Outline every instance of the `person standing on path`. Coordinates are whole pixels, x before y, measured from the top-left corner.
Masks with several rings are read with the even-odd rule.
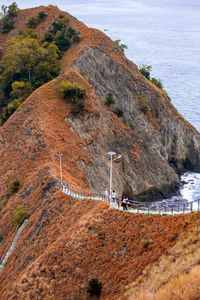
[[[122,195],[122,206],[123,210],[127,210],[126,211],[128,210],[127,206],[128,196],[126,199],[125,195]]]
[[[105,201],[109,202],[109,194],[107,188],[104,193],[105,199]]]
[[[111,196],[111,198],[113,202],[117,202],[117,195],[115,191],[116,190],[113,190]]]

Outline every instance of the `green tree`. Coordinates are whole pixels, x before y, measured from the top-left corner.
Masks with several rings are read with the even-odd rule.
[[[17,16],[17,11],[18,13],[19,9],[16,3],[17,2],[13,2],[8,8],[8,16],[12,18],[13,18]]]
[[[4,5],[1,6],[0,18],[1,16],[0,32],[4,34],[8,32],[12,29],[14,28],[14,19],[17,15],[18,10],[19,12],[19,7],[18,9],[16,2],[14,2],[9,6],[8,7]]]
[[[11,89],[12,83],[18,79],[17,81],[22,81],[26,82],[29,81],[34,88],[36,88],[58,75],[59,69],[58,50],[55,44],[41,45],[37,39],[30,37],[26,37],[20,36],[11,40],[7,44],[6,51],[4,56],[0,63],[0,67],[1,71],[0,75],[1,85],[3,90],[10,93]]]

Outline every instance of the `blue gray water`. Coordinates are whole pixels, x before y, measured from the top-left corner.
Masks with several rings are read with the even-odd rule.
[[[53,4],[70,13],[91,27],[97,28],[103,31],[113,39],[119,39],[129,47],[125,54],[138,65],[149,64],[153,66],[153,76],[160,78],[169,94],[174,104],[187,120],[189,120],[200,132],[200,103],[199,99],[200,91],[200,20],[200,1],[196,0],[68,0],[64,1],[58,0],[51,1],[47,0],[33,0],[25,1],[19,0],[17,2],[20,8],[31,7],[35,6]],[[190,201],[200,196],[200,174],[185,174],[184,180],[188,182],[181,190],[181,195]],[[12,1],[5,0],[3,4],[10,5]]]

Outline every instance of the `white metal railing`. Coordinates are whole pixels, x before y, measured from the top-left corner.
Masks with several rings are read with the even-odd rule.
[[[126,203],[126,207],[125,211],[128,211],[134,213],[156,214],[169,215],[174,215],[182,213],[189,213],[195,211],[200,211],[200,199],[190,202],[184,201],[186,202],[177,202],[170,200],[159,201],[149,202],[141,202],[129,199]],[[63,182],[62,185],[62,192],[71,197],[80,200],[91,200],[104,201],[109,202],[113,208],[117,209],[122,210],[123,208],[120,201],[116,202],[112,202],[110,203],[109,198],[105,196],[104,192],[96,192],[88,190],[84,190],[67,184]]]

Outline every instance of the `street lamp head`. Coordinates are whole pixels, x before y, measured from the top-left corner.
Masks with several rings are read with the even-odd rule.
[[[119,161],[121,159],[122,155],[119,155],[112,160],[114,161]]]
[[[117,155],[116,154],[116,152],[112,151],[107,152],[107,154],[111,156]]]

